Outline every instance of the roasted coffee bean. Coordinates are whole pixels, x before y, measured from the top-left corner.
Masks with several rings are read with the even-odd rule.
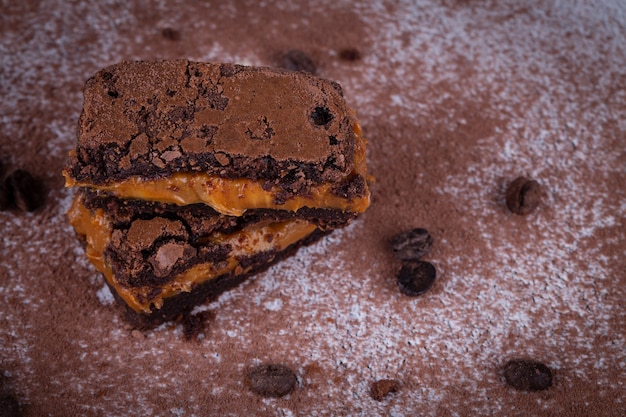
[[[10,174],[6,179],[6,185],[11,191],[15,205],[20,209],[24,211],[33,211],[42,206],[45,198],[42,184],[37,180],[28,172],[24,170],[19,169]]]
[[[267,364],[255,367],[248,372],[247,381],[251,390],[257,394],[266,397],[281,397],[290,393],[296,387],[297,379],[293,371],[284,365],[276,364]]]
[[[395,392],[399,391],[400,387],[399,383],[395,380],[389,379],[384,379],[373,382],[370,388],[370,396],[377,401],[381,401],[388,395]]]
[[[429,253],[432,248],[434,240],[428,231],[422,228],[416,228],[400,234],[394,237],[391,241],[392,250],[394,254],[399,260],[406,261],[414,261],[418,260]]]
[[[539,204],[541,199],[541,186],[536,181],[528,179],[524,177],[517,177],[508,187],[506,193],[506,204],[510,211],[519,215],[525,215],[529,214],[535,210]]]
[[[286,52],[279,57],[278,62],[278,67],[286,69],[290,71],[303,71],[315,74],[317,69],[312,59],[304,52],[300,50],[294,49]]]
[[[353,62],[357,61],[361,59],[361,55],[358,49],[354,48],[344,48],[346,49],[342,49],[339,53],[339,58],[342,60],[346,61]]]
[[[17,401],[13,396],[6,394],[0,394],[0,417],[17,417],[21,416],[19,405]]]
[[[548,389],[552,384],[552,372],[547,366],[542,363],[538,362],[520,359],[515,359],[507,362],[503,368],[503,372],[506,382],[515,389],[525,391],[538,391]]]
[[[398,284],[401,292],[406,295],[411,296],[418,296],[424,293],[431,288],[436,278],[436,269],[432,264],[422,261],[404,263],[397,276]]]
[[[2,211],[6,210],[11,207],[12,203],[12,195],[11,190],[4,181],[0,181],[0,211]]]

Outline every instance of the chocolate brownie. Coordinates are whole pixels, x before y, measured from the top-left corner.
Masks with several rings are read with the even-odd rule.
[[[217,288],[225,288],[289,254],[302,244],[316,239],[324,233],[346,225],[369,206],[364,139],[354,113],[347,105],[338,84],[306,74],[226,64],[206,64],[179,60],[150,62],[124,62],[102,70],[88,80],[84,89],[85,98],[76,148],[72,150],[65,171],[66,185],[80,187],[69,213],[70,222],[85,245],[86,255],[103,274],[118,299],[145,322],[155,324],[187,312]]]

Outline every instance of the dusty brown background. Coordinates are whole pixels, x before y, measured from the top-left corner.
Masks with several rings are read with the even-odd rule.
[[[0,21],[0,158],[7,171],[24,167],[42,179],[50,191],[45,208],[35,213],[0,212],[0,364],[5,390],[17,398],[26,416],[383,415],[465,416],[474,415],[617,416],[626,414],[626,124],[626,8],[620,0],[602,2],[472,1],[369,2],[359,5],[335,0],[314,2],[122,2],[11,1],[3,3]],[[304,49],[315,61],[321,76],[340,81],[349,102],[358,110],[369,143],[368,160],[376,181],[371,209],[352,226],[308,248],[204,308],[214,313],[202,340],[185,342],[178,327],[167,326],[142,334],[123,325],[99,276],[86,260],[64,216],[73,194],[62,188],[61,170],[75,136],[83,82],[100,68],[123,59],[183,58],[272,66],[276,55],[290,48]],[[429,258],[440,274],[432,291],[417,300],[400,295],[393,277],[399,265],[390,257],[386,241],[397,232],[416,226],[429,228],[437,241]],[[262,399],[245,388],[242,376],[247,366],[272,361],[289,365],[298,373],[298,390],[282,399]],[[555,370],[555,385],[543,393],[518,393],[504,384],[497,369],[510,358],[522,356],[542,361]],[[503,205],[505,184],[523,173],[543,184],[547,196],[537,212],[527,217],[512,216]],[[379,404],[368,396],[369,384],[380,377],[400,380],[402,389]],[[345,47],[358,48],[362,58],[354,63],[341,60],[338,53]],[[179,41],[161,34],[167,27],[179,32]]]

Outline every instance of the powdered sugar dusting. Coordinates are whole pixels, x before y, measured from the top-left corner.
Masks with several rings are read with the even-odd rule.
[[[623,2],[559,1],[539,6],[529,1],[422,1],[416,2],[318,2],[315,7],[288,2],[160,3],[145,5],[109,1],[67,6],[60,2],[24,2],[3,7],[0,47],[1,132],[0,159],[7,170],[23,167],[39,174],[50,191],[45,209],[36,213],[0,212],[3,229],[0,268],[0,368],[27,415],[128,415],[163,416],[238,415],[250,410],[258,415],[415,415],[565,415],[619,415],[626,410],[626,262],[626,188],[626,8]],[[338,80],[362,121],[369,142],[368,161],[375,177],[372,208],[348,228],[336,232],[197,310],[213,315],[201,340],[185,342],[181,328],[169,325],[142,334],[126,327],[112,303],[112,295],[86,258],[65,218],[73,193],[63,189],[59,173],[73,141],[83,81],[98,69],[123,59],[182,57],[270,66],[274,52],[291,47],[302,48],[315,58],[322,76]],[[399,293],[393,276],[399,267],[388,252],[387,240],[396,233],[416,225],[428,228],[437,241],[428,259],[437,267],[438,279],[428,294],[414,300]],[[543,393],[520,393],[506,387],[497,369],[513,356],[540,360],[555,370],[555,386]],[[244,375],[250,365],[279,362],[297,371],[299,388],[283,399],[262,399],[246,389]],[[538,180],[546,194],[537,212],[522,218],[506,211],[503,190],[519,174]],[[402,388],[380,403],[369,397],[369,384],[380,378],[397,379]],[[361,61],[342,62],[336,51],[349,45],[360,49]],[[182,41],[169,41],[160,35],[162,28],[179,29]]]

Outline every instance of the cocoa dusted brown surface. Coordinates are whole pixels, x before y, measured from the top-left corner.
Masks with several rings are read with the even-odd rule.
[[[325,0],[314,2],[150,2],[88,1],[76,3],[23,1],[3,3],[0,27],[0,155],[5,175],[22,168],[42,180],[49,191],[44,206],[34,212],[0,211],[0,370],[4,394],[16,399],[24,416],[179,416],[230,415],[287,416],[358,415],[489,416],[621,416],[626,414],[626,349],[625,172],[626,13],[622,0],[561,2],[497,1],[348,2]],[[138,332],[121,319],[100,274],[89,264],[65,216],[75,192],[64,188],[60,173],[76,137],[84,81],[103,68],[123,60],[171,59],[273,66],[278,55],[296,49],[313,59],[318,76],[340,82],[347,101],[357,110],[368,142],[368,166],[377,179],[372,188],[372,207],[349,227],[333,233],[198,309],[208,317],[203,333],[186,341],[183,325]],[[425,259],[437,268],[437,279],[430,291],[414,299],[400,293],[395,277],[399,263],[389,251],[389,241],[399,233],[418,227],[428,228],[435,242]],[[246,370],[261,364],[282,364],[295,372],[298,386],[283,398],[265,398],[251,391],[245,381]],[[508,362],[519,358],[544,364],[552,371],[552,385],[544,391],[519,391],[507,384],[502,370]],[[537,208],[526,216],[513,215],[506,206],[506,187],[519,176],[537,180],[545,194]],[[372,382],[395,379],[402,388],[379,402],[369,396]],[[341,59],[341,50],[358,49],[358,61]]]
[[[101,70],[87,81],[84,90],[84,107],[81,115],[77,146],[68,163],[67,172],[77,181],[95,184],[108,183],[134,176],[153,178],[167,176],[174,172],[201,172],[220,177],[261,179],[286,188],[304,181],[301,188],[326,181],[339,182],[353,170],[356,141],[353,129],[357,122],[354,113],[348,106],[334,83],[304,73],[228,64],[197,63],[184,60],[124,62]]]

